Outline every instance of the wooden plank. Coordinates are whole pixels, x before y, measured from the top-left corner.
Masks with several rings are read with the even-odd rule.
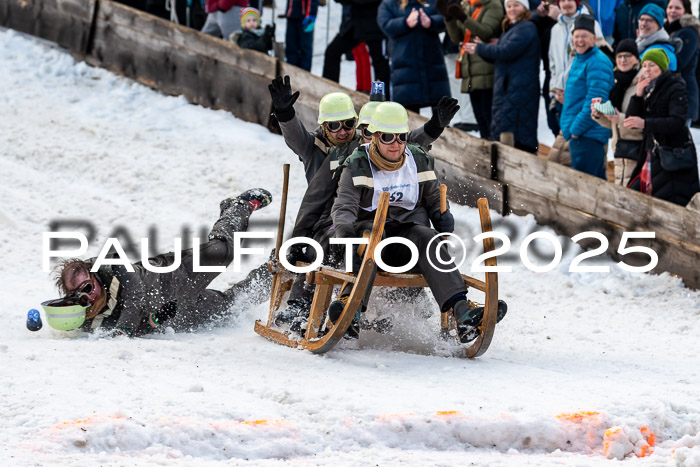
[[[497,172],[499,181],[527,192],[550,199],[555,202],[598,218],[603,222],[613,222],[622,226],[629,230],[642,230],[653,231],[670,241],[675,240],[689,247],[700,245],[700,215],[677,205],[653,198],[566,167],[537,158],[515,149],[498,144]],[[527,196],[523,198],[523,209],[528,210]],[[509,194],[509,202],[512,207],[516,203]]]
[[[509,197],[514,213],[520,215],[533,214],[539,224],[550,226],[559,234],[571,237],[584,231],[594,231],[602,233],[609,241],[608,253],[614,260],[637,266],[648,263],[648,256],[641,254],[630,254],[623,257],[617,253],[622,233],[626,231],[650,231],[647,227],[629,228],[614,222],[606,222],[596,217],[570,207],[551,199],[533,193],[515,186],[509,186]],[[637,241],[632,245],[648,246],[656,252],[660,260],[653,272],[658,273],[666,271],[682,277],[687,287],[700,288],[700,248],[690,244],[679,242],[672,238],[665,237],[657,232],[655,240]],[[593,241],[580,244],[585,248],[597,247],[600,243]]]
[[[96,4],[96,0],[3,0],[0,4],[0,26],[7,27],[54,42],[71,50],[85,52],[88,46],[91,26],[93,19]]]
[[[268,126],[271,107],[271,100],[267,90],[268,76],[275,75],[276,59],[254,51],[239,48],[233,44],[107,0],[101,0],[96,20],[94,43],[90,56],[102,66],[135,79],[169,94],[186,96],[191,102],[213,108],[222,108],[230,111],[239,118]]]

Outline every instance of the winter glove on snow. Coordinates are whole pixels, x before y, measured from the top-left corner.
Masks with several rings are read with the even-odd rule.
[[[307,263],[311,263],[307,255],[305,254],[303,245],[299,244],[295,244],[290,247],[287,251],[287,257],[286,255],[287,260],[290,264],[295,265],[299,262]]]
[[[290,80],[289,76],[282,77],[278,76],[271,83],[268,87],[272,100],[275,115],[279,122],[286,122],[290,120],[294,117],[295,113],[293,106],[300,94],[299,91],[292,94]]]
[[[445,211],[444,213],[434,216],[431,220],[435,229],[436,230],[441,233],[450,233],[454,231],[455,222],[453,216],[450,211]]]
[[[111,339],[123,336],[131,336],[131,332],[127,328],[121,327],[116,327],[103,332],[98,337],[103,338]]]
[[[439,100],[435,107],[431,118],[425,125],[425,130],[428,135],[436,140],[441,135],[445,127],[447,127],[460,108],[457,99],[444,96],[439,99]]]
[[[447,12],[451,17],[460,21],[465,21],[467,18],[467,16],[459,3],[451,3],[447,8]]]
[[[154,329],[158,327],[166,321],[172,318],[176,315],[177,311],[177,302],[172,301],[164,304],[159,311],[155,312],[151,312],[149,316],[149,326]]]
[[[308,33],[309,33],[313,31],[315,26],[316,16],[314,15],[310,15],[306,17],[305,17],[302,22],[303,32]]]

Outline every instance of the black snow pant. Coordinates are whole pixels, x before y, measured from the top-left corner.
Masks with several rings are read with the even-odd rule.
[[[155,274],[159,282],[163,303],[176,302],[177,313],[164,324],[178,331],[186,331],[218,320],[227,315],[237,296],[244,291],[251,301],[263,302],[268,295],[271,284],[271,276],[265,264],[255,269],[242,281],[223,292],[206,288],[221,272],[194,272],[194,249],[182,250],[181,263],[177,270],[167,273]],[[247,202],[237,201],[221,213],[221,217],[215,224],[209,236],[209,241],[198,246],[200,266],[228,266],[233,260],[233,237],[235,232],[247,230],[249,217],[252,211]],[[160,267],[173,264],[174,260],[173,252],[157,256],[148,260],[152,265]]]
[[[339,81],[341,61],[342,55],[346,53],[351,52],[353,48],[362,42],[366,42],[368,46],[374,72],[374,79],[382,81],[385,83],[390,83],[390,68],[388,60],[383,53],[382,40],[372,40],[364,41],[353,38],[354,31],[351,27],[347,33],[336,35],[327,47],[325,54],[323,72],[322,76],[335,82]],[[390,99],[388,84],[385,89],[386,91],[386,100]]]
[[[315,285],[306,283],[305,274],[297,274],[290,291],[288,303],[294,302],[292,301],[311,303],[315,289]],[[324,252],[323,265],[335,266],[338,264],[337,257],[337,252],[335,248],[332,248],[329,242],[332,232],[328,227],[315,232],[312,238],[320,244]],[[309,246],[306,250],[309,261],[315,261],[316,257],[315,250]]]
[[[455,295],[467,292],[467,287],[458,270],[443,272],[433,267],[430,263],[446,270],[455,268],[454,263],[441,264],[437,259],[438,252],[435,247],[438,242],[434,241],[428,250],[428,243],[439,233],[429,227],[418,224],[401,224],[394,222],[390,222],[385,225],[383,238],[396,237],[403,237],[412,242],[418,248],[418,262],[410,272],[422,274],[428,284],[435,299],[442,310]],[[406,265],[411,258],[411,251],[403,244],[390,244],[384,248],[381,254],[381,259],[389,266],[396,267]],[[372,221],[357,223],[355,226],[359,238],[363,232],[372,228]],[[353,263],[353,272],[358,273],[362,260],[359,255],[355,255]],[[447,249],[443,244],[439,253],[441,258],[448,258]],[[371,286],[365,295],[364,306],[368,303]]]

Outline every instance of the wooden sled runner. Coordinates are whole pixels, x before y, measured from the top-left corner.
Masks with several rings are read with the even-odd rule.
[[[382,272],[377,273],[373,284],[371,284],[372,274],[375,265],[374,252],[382,237],[389,204],[389,194],[386,192],[381,194],[373,226],[359,271],[356,275],[328,267],[321,267],[306,274],[306,282],[316,286],[307,327],[304,337],[300,338],[286,334],[274,326],[274,318],[282,302],[284,294],[291,289],[295,274],[283,268],[276,259],[269,263],[269,267],[274,276],[272,287],[269,314],[266,325],[258,319],[255,324],[255,332],[268,339],[280,344],[308,350],[314,353],[325,353],[334,347],[343,337],[360,307],[367,288],[373,286],[402,287],[428,287],[427,283],[421,274],[393,274]],[[479,337],[464,347],[464,356],[471,358],[483,355],[491,343],[496,325],[498,298],[498,280],[496,272],[486,272],[485,282],[462,274],[466,286],[485,292],[485,309]],[[321,331],[332,296],[333,287],[347,282],[353,284],[352,291],[341,315],[335,324],[324,332]],[[482,198],[477,201],[483,233],[493,230],[487,200]],[[452,313],[441,313],[441,326],[443,332],[449,332],[455,325]],[[494,238],[488,238],[483,241],[484,253],[494,250]],[[284,218],[281,214],[281,228],[278,234],[276,256],[280,249]],[[485,266],[496,266],[496,259],[493,257],[486,260]]]

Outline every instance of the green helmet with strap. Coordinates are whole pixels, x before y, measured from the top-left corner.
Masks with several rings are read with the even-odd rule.
[[[378,105],[373,113],[367,130],[371,132],[394,133],[405,133],[409,131],[407,110],[400,104],[393,102],[383,102]]]
[[[361,109],[359,114],[358,125],[369,125],[371,121],[371,118],[376,108],[382,102],[376,101],[370,101],[363,105]]]
[[[357,114],[355,110],[354,105],[351,99],[347,94],[340,92],[334,92],[324,95],[319,104],[319,112],[318,123],[321,124],[326,122],[347,120],[353,118],[357,118]]]
[[[66,331],[75,329],[79,327],[85,322],[86,316],[86,311],[89,306],[83,306],[72,298],[59,299],[46,301],[40,304],[44,310],[48,324],[54,329]]]

